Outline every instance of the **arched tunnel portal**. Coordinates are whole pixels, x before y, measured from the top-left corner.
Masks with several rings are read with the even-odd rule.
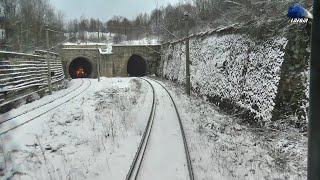
[[[71,61],[71,62],[68,68],[70,77],[74,79],[75,78],[88,78],[92,76],[93,68],[92,64],[91,63],[87,58],[82,57],[78,57]]]
[[[128,76],[139,77],[147,75],[147,64],[145,60],[141,56],[134,54],[129,58],[127,66],[127,73],[130,75]]]

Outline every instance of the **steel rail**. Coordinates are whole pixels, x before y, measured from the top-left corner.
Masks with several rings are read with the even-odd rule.
[[[91,81],[89,79],[89,85],[83,90],[72,97],[66,101],[58,105],[57,105],[50,109],[30,119],[22,123],[7,130],[0,133],[0,137],[1,136],[11,131],[28,123],[36,119],[37,118],[38,118],[45,114],[62,105],[70,101],[78,96],[87,90],[91,85]]]
[[[84,82],[83,79],[82,80],[81,84],[74,89],[63,95],[56,98],[45,103],[31,109],[27,110],[26,111],[15,116],[14,116],[2,121],[0,121],[0,124],[4,123],[20,116],[28,113],[34,110],[44,106],[55,101],[64,97],[82,86]],[[38,92],[40,91],[35,91]],[[44,89],[46,89],[45,87]],[[33,92],[32,94],[34,94]]]
[[[49,87],[45,87],[40,89],[39,89],[33,92],[22,96],[6,102],[2,102],[4,103],[0,104],[0,107],[8,104],[13,102],[14,101],[24,98],[33,94],[37,93],[41,91],[49,89],[47,88]],[[52,85],[55,87],[60,86],[58,85]],[[37,85],[34,86],[43,85],[45,84],[43,84],[39,84]],[[19,88],[15,90],[19,90],[22,88]],[[53,83],[57,82],[59,81],[56,81]]]
[[[148,78],[148,80],[150,80],[158,84],[164,88],[170,97],[171,100],[173,104],[178,117],[178,119],[183,140],[185,152],[187,163],[189,175],[190,180],[194,180],[194,176],[193,171],[191,159],[188,148],[188,146],[184,130],[181,118],[179,112],[172,96],[165,86],[160,83],[157,81],[153,79]],[[144,79],[143,77],[142,79]]]
[[[128,173],[126,177],[126,180],[133,180],[137,179],[137,176],[141,166],[143,159],[144,155],[148,142],[150,136],[154,118],[155,110],[155,92],[154,88],[151,83],[144,79],[143,80],[145,81],[150,85],[152,89],[153,95],[152,105],[148,121],[144,131],[144,133],[141,140],[137,150],[133,161],[131,165]]]

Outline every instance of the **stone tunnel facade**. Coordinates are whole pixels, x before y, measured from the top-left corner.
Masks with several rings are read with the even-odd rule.
[[[155,74],[156,72],[157,63],[160,62],[160,53],[161,45],[148,45],[112,46],[112,53],[104,53],[99,50],[96,45],[92,46],[88,45],[86,46],[80,46],[64,47],[61,54],[63,67],[66,77],[73,78],[75,74],[77,69],[84,69],[85,73],[85,77],[92,78],[96,78],[98,75],[98,67],[100,64],[100,75],[107,77],[125,77],[130,76],[129,72],[133,72],[142,71],[140,72],[131,74],[133,76],[137,74],[139,76]],[[130,61],[138,61],[140,62],[128,62]],[[144,67],[137,67],[139,66],[146,66]],[[83,62],[82,64],[78,62]],[[130,67],[134,65],[135,67]]]

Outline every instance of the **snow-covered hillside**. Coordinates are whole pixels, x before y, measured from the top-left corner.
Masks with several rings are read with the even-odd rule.
[[[100,42],[101,42],[105,43],[110,42],[108,43],[113,42],[113,37],[114,39],[115,35],[114,33],[94,32],[91,32],[85,31],[84,32],[70,33],[64,33],[65,37],[70,38],[73,36],[75,36],[79,41],[80,42],[97,42],[99,36]]]
[[[75,43],[78,44],[105,44],[109,44],[128,45],[155,45],[160,44],[160,42],[159,38],[155,37],[146,37],[141,39],[133,40],[124,40],[128,38],[123,35],[118,35],[113,33],[95,32],[91,32],[83,31],[85,32],[69,33],[65,33],[66,38],[72,38],[70,37],[75,36],[77,40],[77,42],[68,42],[64,44],[67,45],[71,45]],[[119,43],[114,43],[115,38],[120,38],[116,41],[119,41]],[[98,43],[98,36],[100,40],[100,43]]]
[[[123,41],[117,44],[118,45],[160,45],[160,40],[155,38],[142,38],[144,39],[135,40]]]

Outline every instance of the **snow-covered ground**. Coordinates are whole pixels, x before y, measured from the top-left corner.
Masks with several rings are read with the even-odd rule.
[[[169,81],[165,81],[165,85],[170,91],[178,107],[184,127],[195,174],[195,179],[212,180],[235,180],[250,179],[254,180],[267,179],[284,179],[297,180],[306,179],[307,169],[307,138],[296,129],[290,127],[286,124],[277,124],[278,129],[270,128],[258,129],[240,125],[237,123],[237,119],[218,111],[216,107],[201,97],[188,97],[184,92],[184,88]]]
[[[139,80],[130,78],[116,79],[103,78],[99,83],[95,80],[91,80],[91,86],[83,93],[69,102],[30,122],[8,133],[1,137],[2,147],[2,154],[5,159],[1,158],[2,169],[5,169],[5,177],[11,176],[16,179],[124,179],[128,171],[135,153],[147,120],[149,112],[151,108],[151,103],[147,100],[152,94],[150,88]],[[13,111],[12,115],[16,113],[15,111],[30,109],[51,99],[50,95],[33,103],[27,104]],[[10,124],[20,123],[18,119],[26,119],[35,116],[44,109],[21,116]],[[78,84],[82,80],[72,80],[70,90],[74,89],[74,84]],[[11,116],[11,112],[1,116],[1,118],[7,118]]]
[[[158,39],[152,38],[142,38],[144,39],[125,41],[121,41],[120,43],[116,44],[115,45],[112,41],[108,41],[108,43],[87,42],[67,42],[63,44],[65,47],[64,49],[79,47],[83,46],[87,47],[91,46],[94,49],[97,44],[99,47],[101,55],[102,54],[111,54],[112,52],[112,46],[126,46],[145,45],[143,46],[152,45],[160,45],[160,41]]]
[[[142,38],[144,39],[135,40],[123,41],[118,44],[115,45],[159,45],[161,44],[159,40],[160,39],[152,38]]]
[[[82,37],[87,41],[97,41],[99,36],[101,42],[112,42],[115,35],[114,33],[97,32],[93,32],[83,31],[85,32],[69,33],[65,33],[64,35],[68,38],[70,38],[72,36],[76,36],[77,38]]]
[[[138,176],[138,179],[143,180],[187,180],[188,178],[188,169],[187,164],[186,157],[184,153],[184,147],[177,114],[176,114],[173,103],[172,103],[170,98],[166,91],[158,84],[154,82],[151,82],[155,89],[156,101],[154,120],[148,144],[146,150]]]
[[[111,33],[104,33],[100,32],[100,42],[102,43],[97,43],[98,37],[98,32],[90,32],[84,31],[86,32],[82,32],[82,36],[84,36],[85,42],[79,40],[78,42],[68,42],[63,44],[66,45],[97,45],[95,44],[104,45],[113,45],[113,40],[116,35],[117,34]],[[122,41],[115,45],[160,45],[160,41],[159,38],[155,37],[145,37],[145,38],[134,40]],[[72,33],[71,35],[76,35],[79,39],[79,37],[81,33],[77,32],[79,33]],[[70,38],[70,35],[69,33],[65,33],[66,38]],[[122,35],[124,39],[126,39],[126,35]]]
[[[104,43],[92,42],[65,42],[67,43],[62,44],[67,46],[80,45],[91,45],[91,46],[95,45],[104,46],[108,45],[108,43]]]
[[[32,121],[0,137],[1,141],[0,152],[0,179],[10,177],[14,179],[101,179],[124,180],[129,169],[145,128],[151,108],[152,91],[149,85],[140,79],[132,78],[104,78],[99,82],[91,78],[91,86],[77,97]],[[237,119],[219,112],[214,106],[201,97],[187,97],[182,87],[166,80],[164,84],[168,87],[176,102],[183,123],[190,152],[195,178],[200,180],[279,179],[306,179],[307,139],[293,128],[285,127],[279,130],[270,128],[260,129],[255,129],[237,124]],[[154,127],[153,141],[149,144],[154,145],[152,152],[146,152],[146,160],[142,166],[141,170],[148,173],[138,175],[142,178],[148,177],[154,173],[158,172],[158,179],[169,174],[159,172],[160,165],[173,168],[174,164],[167,165],[165,160],[183,159],[181,151],[177,151],[179,134],[175,130],[173,122],[168,121],[175,115],[170,110],[172,106],[159,86],[156,86],[157,106]],[[5,119],[45,103],[68,92],[73,91],[64,99],[52,103],[60,103],[73,96],[89,85],[89,80],[85,80],[83,85],[79,87],[82,81],[78,79],[71,81],[68,88],[36,101],[22,106],[5,114],[0,115],[0,119]],[[51,103],[40,110],[33,111],[15,119],[10,124],[21,123],[20,119],[28,119],[53,106]],[[185,174],[183,168],[179,170],[180,174]],[[158,151],[164,147],[167,151]],[[0,130],[6,125],[0,125]],[[168,152],[164,157],[162,152]]]
[[[67,42],[62,45],[64,45],[64,49],[71,49],[83,46],[87,47],[96,48],[96,46],[99,46],[100,53],[103,54],[111,54],[112,52],[112,47],[113,43],[103,43],[87,42]]]

